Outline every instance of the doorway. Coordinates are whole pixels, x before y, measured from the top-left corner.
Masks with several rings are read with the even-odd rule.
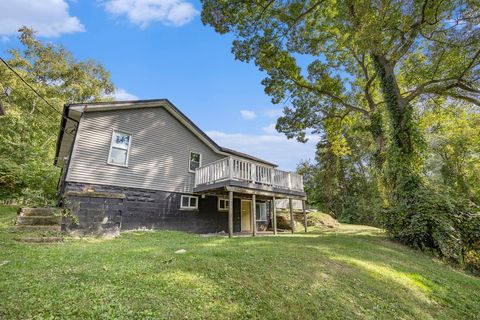
[[[249,200],[241,200],[241,229],[242,233],[243,231],[247,232],[251,231],[251,201]]]

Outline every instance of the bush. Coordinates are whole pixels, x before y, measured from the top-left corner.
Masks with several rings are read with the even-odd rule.
[[[478,250],[480,235],[480,209],[469,200],[456,197],[449,194],[431,190],[425,187],[420,187],[416,193],[404,198],[403,201],[397,201],[398,205],[392,207],[385,210],[383,216],[383,224],[391,236],[410,246],[426,250],[431,250],[450,261],[456,262],[462,266],[466,264],[471,268],[478,268]]]

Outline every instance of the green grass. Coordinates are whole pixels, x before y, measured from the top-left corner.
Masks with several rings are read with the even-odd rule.
[[[14,241],[15,234],[10,231],[11,221],[15,214],[14,208],[0,207],[0,319],[49,318],[116,319],[161,318],[202,319],[231,318],[293,319],[480,319],[480,279],[454,269],[423,254],[387,240],[380,230],[368,227],[343,225],[339,230],[273,237],[239,238],[205,237],[177,232],[142,232],[126,233],[116,239],[69,239],[65,244],[49,245],[20,244]],[[180,255],[173,253],[179,249],[186,249],[188,253]]]

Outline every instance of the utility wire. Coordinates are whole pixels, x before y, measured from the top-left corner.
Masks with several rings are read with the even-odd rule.
[[[33,129],[42,131],[45,135],[49,136],[51,133],[46,131],[42,126],[35,125],[31,125]],[[33,112],[37,111],[42,115],[48,120],[50,121],[51,120],[51,116],[48,115],[42,111],[41,110],[40,108],[35,108]],[[24,99],[28,99],[28,97],[24,96],[23,93],[21,93],[15,90],[11,89],[12,91],[17,93],[18,95],[23,96]],[[32,112],[24,109],[19,106],[18,108],[24,112],[29,113],[31,114]],[[12,105],[14,105],[13,104],[9,98],[9,104]],[[22,135],[24,132],[24,127],[22,130]],[[0,85],[1,83],[4,87],[4,84],[0,82]]]
[[[47,136],[51,136],[51,132],[47,132],[44,128],[44,127],[37,125],[32,125],[32,128],[40,131]],[[38,108],[35,108],[35,112],[36,111],[43,115],[47,120],[51,120],[51,116],[46,114]],[[18,95],[23,96],[23,98],[28,100],[29,97],[25,96],[24,93],[14,90],[11,88],[12,91],[17,93]],[[61,132],[62,131],[68,134],[72,134],[76,129],[76,127],[70,131],[64,130],[67,128],[61,128]],[[42,163],[50,165],[52,161],[54,161],[55,159],[51,160],[51,161],[47,160],[40,160]],[[29,113],[29,111],[19,107],[19,109],[24,111],[25,112]],[[14,104],[11,101],[9,96],[9,104],[12,105]],[[25,128],[22,128],[22,136],[25,132]],[[0,82],[1,85],[5,87],[4,83]],[[37,162],[40,159],[36,159]]]
[[[26,84],[33,92],[49,106],[56,112],[60,114],[63,118],[63,114],[59,111],[51,104],[41,95],[39,94],[37,90],[32,87],[21,75],[17,73],[17,71],[10,66],[1,56],[0,59],[7,67],[9,69],[18,77],[22,80],[22,82]]]
[[[65,119],[66,120],[70,120],[59,111],[49,102],[32,87],[21,75],[17,73],[15,69],[13,69],[1,56],[0,59],[10,71],[11,70],[24,84],[25,84],[41,99],[50,107],[56,112],[61,115],[61,117]],[[63,129],[61,130],[67,133],[71,134],[76,128],[70,132],[67,132]],[[40,112],[45,116],[47,117],[44,113]],[[41,111],[38,109],[37,109],[37,110]]]
[[[61,117],[67,120],[69,119],[66,117],[59,111],[48,101],[34,88],[19,74],[18,74],[16,70],[11,67],[1,56],[0,59],[6,67],[10,70],[28,87],[42,100],[51,108],[57,113],[61,115]],[[64,128],[60,129],[66,133],[67,133],[71,134],[77,128],[75,128],[70,132],[66,132]],[[44,113],[39,110],[41,109],[35,109],[38,111],[42,114],[47,118],[51,118],[49,117]],[[44,163],[46,164],[45,160],[40,161]],[[42,131],[48,135],[48,133],[43,130]]]
[[[49,116],[40,110],[39,108],[35,108],[35,111],[37,111],[48,119],[50,119],[50,116]],[[8,102],[10,105],[14,105],[13,104],[11,101],[10,97],[8,97]],[[1,81],[0,84],[2,84],[2,86],[6,87]],[[11,88],[10,89],[10,90],[15,91],[17,91]],[[19,94],[22,96],[25,98],[26,98],[26,97],[22,95],[24,94]],[[25,112],[28,112],[28,110],[25,110]],[[19,93],[18,90],[17,93]],[[21,107],[20,109],[22,109]]]

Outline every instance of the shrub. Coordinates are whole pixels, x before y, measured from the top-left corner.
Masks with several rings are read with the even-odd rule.
[[[411,194],[402,201],[397,201],[398,205],[385,209],[383,215],[383,224],[391,236],[410,246],[426,250],[431,250],[450,261],[456,262],[462,266],[468,263],[470,268],[477,268],[474,263],[478,263],[478,245],[480,237],[480,211],[477,205],[466,199],[459,198],[447,193],[432,190],[421,186],[415,194]]]

